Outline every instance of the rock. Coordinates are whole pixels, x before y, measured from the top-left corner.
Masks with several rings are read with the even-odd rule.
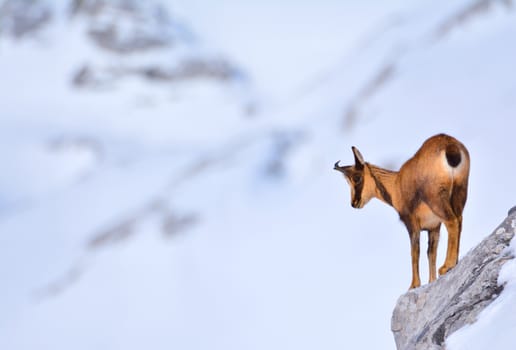
[[[119,81],[126,78],[137,78],[149,82],[175,83],[186,80],[203,79],[226,83],[238,80],[244,76],[236,66],[219,55],[209,53],[196,43],[195,37],[186,25],[177,20],[157,1],[117,0],[72,0],[70,10],[70,18],[83,24],[86,35],[97,48],[110,54],[100,61],[98,57],[88,58],[72,75],[72,85],[78,88],[99,88],[112,87]],[[156,52],[156,56],[149,56],[150,52]]]
[[[98,47],[116,54],[129,54],[170,47],[182,37],[183,29],[180,24],[173,20],[164,7],[152,1],[142,2],[131,0],[73,0],[71,7],[71,17],[82,17],[87,19],[89,37]]]
[[[460,260],[457,266],[433,283],[424,286],[410,291],[401,296],[398,300],[392,316],[391,327],[398,350],[439,349],[445,349],[445,342],[448,336],[465,325],[474,323],[479,313],[503,292],[504,285],[498,285],[498,276],[501,268],[505,262],[514,258],[513,252],[507,248],[515,234],[516,226],[516,211],[511,209],[510,214],[496,230]]]
[[[33,33],[37,32],[48,24],[52,17],[52,12],[50,7],[45,3],[41,1],[29,1],[7,0],[0,4],[0,35],[4,34],[17,39],[25,37]]]
[[[167,67],[151,66],[140,69],[135,69],[134,72],[149,80],[166,81],[175,81],[201,78],[224,81],[235,77],[239,74],[238,70],[227,61],[220,59],[208,59],[192,57],[181,62],[175,67]]]

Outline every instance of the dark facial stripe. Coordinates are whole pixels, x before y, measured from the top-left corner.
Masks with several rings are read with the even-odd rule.
[[[360,181],[357,185],[355,182],[355,190],[353,202],[354,205],[358,205],[360,202],[364,184],[364,180],[362,177],[362,181]]]
[[[371,168],[371,167],[368,166],[369,170],[377,188],[379,189],[380,194],[385,202],[392,206],[392,198],[385,187],[380,181],[374,174]]]

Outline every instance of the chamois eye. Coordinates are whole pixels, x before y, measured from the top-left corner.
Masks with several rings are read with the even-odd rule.
[[[354,174],[352,177],[353,181],[356,183],[361,183],[362,181],[362,176],[359,174]]]

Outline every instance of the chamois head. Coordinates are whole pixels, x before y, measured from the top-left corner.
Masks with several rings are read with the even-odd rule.
[[[352,149],[354,156],[355,164],[351,166],[340,166],[338,160],[334,166],[334,170],[342,172],[347,181],[350,186],[351,192],[351,206],[354,208],[362,208],[374,195],[374,182],[369,173],[370,172],[362,155],[358,149],[353,146]]]

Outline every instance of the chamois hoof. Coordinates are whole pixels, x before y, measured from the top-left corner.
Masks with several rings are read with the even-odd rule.
[[[439,268],[438,273],[439,271],[439,276],[441,276],[447,273],[451,268],[452,267],[448,267],[444,265],[443,266]]]
[[[409,291],[413,289],[417,288],[421,286],[421,283],[419,282],[412,282],[409,288]]]

